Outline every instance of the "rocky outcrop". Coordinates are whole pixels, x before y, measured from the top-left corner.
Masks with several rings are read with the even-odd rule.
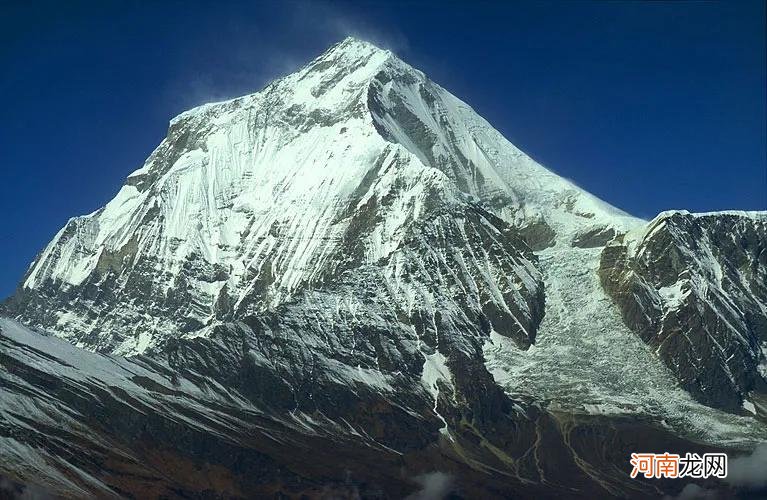
[[[576,234],[571,242],[573,246],[581,248],[588,248],[603,247],[616,236],[616,232],[614,228],[609,226],[598,226],[593,228],[589,228]]]
[[[732,212],[705,214],[692,214],[685,212],[667,212],[660,215],[644,228],[619,237],[607,246],[602,253],[599,273],[603,286],[619,306],[626,322],[642,339],[654,348],[685,389],[704,403],[734,411],[739,411],[750,391],[765,392],[763,349],[767,342],[767,213]]]
[[[556,232],[542,218],[525,223],[519,230],[521,237],[530,248],[534,251],[540,251],[553,246],[556,242]]]

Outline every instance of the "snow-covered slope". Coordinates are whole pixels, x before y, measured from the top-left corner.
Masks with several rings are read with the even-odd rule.
[[[44,490],[41,498],[186,498],[209,495],[211,491],[228,498],[270,497],[281,491],[292,497],[324,488],[344,486],[344,476],[335,476],[337,463],[345,463],[347,479],[379,481],[395,497],[415,488],[408,479],[390,476],[400,454],[375,440],[375,431],[361,424],[360,416],[348,414],[348,419],[334,421],[318,413],[278,412],[261,398],[248,398],[247,377],[238,383],[218,377],[218,372],[189,369],[179,360],[113,357],[79,349],[60,339],[33,332],[12,321],[0,317],[0,474],[23,484],[35,484]],[[413,446],[418,446],[438,420],[411,409],[412,415],[394,411],[389,414],[407,428]],[[371,475],[365,468],[376,462],[381,468]],[[303,457],[304,450],[311,450],[311,460]]]
[[[624,320],[612,297],[604,293],[598,274],[602,248],[565,250],[552,246],[538,255],[546,288],[546,314],[538,331],[536,344],[527,350],[514,349],[504,337],[491,336],[483,346],[488,368],[500,386],[513,397],[530,394],[552,411],[620,416],[633,415],[654,419],[679,434],[708,442],[725,443],[767,441],[767,427],[753,417],[753,413],[741,409],[738,416],[705,405],[695,399],[678,380],[673,366],[667,366],[652,346],[646,344]],[[767,410],[766,402],[754,400],[755,408],[764,407],[761,411]],[[712,406],[721,407],[716,401],[706,401]],[[716,365],[711,363],[712,374]]]
[[[420,365],[410,376],[425,372],[423,383],[434,390],[433,374],[450,371],[436,360],[473,359],[493,335],[511,339],[510,345],[498,340],[487,355],[493,374],[519,373],[522,352],[534,342],[543,317],[541,347],[554,343],[574,352],[583,341],[591,345],[607,327],[617,337],[589,355],[595,364],[574,377],[579,383],[607,379],[600,369],[628,356],[625,363],[654,367],[638,373],[637,386],[653,383],[653,372],[666,373],[659,360],[640,351],[613,352],[632,341],[630,329],[616,321],[618,311],[595,281],[601,248],[612,238],[644,228],[644,222],[626,215],[537,164],[500,135],[470,107],[389,52],[350,37],[303,68],[252,95],[192,109],[172,119],[167,137],[102,210],[70,220],[33,264],[8,309],[18,320],[50,331],[85,349],[127,355],[160,349],[173,339],[206,337],[244,321],[275,345],[261,340],[256,359],[285,358],[283,377],[294,390],[313,377],[301,370],[307,356],[338,380],[388,388],[403,365]],[[599,404],[622,406],[627,396],[602,389]],[[557,352],[545,352],[529,369],[544,374]],[[575,407],[595,404],[593,395],[574,400]],[[587,285],[588,305],[572,293]],[[308,347],[280,348],[280,337]],[[662,391],[658,401],[672,400]]]
[[[171,120],[168,136],[103,209],[69,221],[33,264],[14,301],[16,314],[27,322],[46,328],[85,348],[122,354],[137,354],[169,337],[204,335],[224,319],[271,310],[345,266],[351,258],[370,263],[389,257],[403,242],[408,226],[419,220],[430,206],[480,202],[526,234],[530,229],[567,239],[576,231],[608,225],[623,229],[635,225],[636,221],[541,167],[513,146],[465,104],[389,53],[364,42],[348,38],[296,73],[275,82],[256,94],[193,109]],[[349,238],[364,225],[363,239],[352,257]],[[384,287],[396,287],[396,273],[388,273]],[[530,285],[530,266],[518,278]],[[485,276],[491,288],[497,277]]]

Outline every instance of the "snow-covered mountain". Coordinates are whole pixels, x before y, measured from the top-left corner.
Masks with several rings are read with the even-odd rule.
[[[634,434],[695,449],[695,440],[744,449],[767,437],[761,393],[764,381],[765,254],[764,214],[752,214],[734,224],[726,213],[706,216],[710,245],[684,223],[663,239],[657,219],[650,224],[621,212],[539,165],[504,138],[467,105],[391,53],[349,37],[298,71],[249,96],[195,108],[172,119],[166,138],[104,208],[69,221],[35,260],[14,296],[4,303],[5,315],[95,353],[81,352],[5,319],[0,324],[9,354],[0,359],[15,374],[1,385],[0,431],[14,432],[11,474],[40,461],[56,463],[56,472],[86,491],[145,491],[97,472],[115,459],[105,451],[96,465],[66,462],[72,451],[43,444],[53,432],[73,432],[71,420],[55,414],[83,416],[76,435],[85,448],[99,446],[82,436],[120,440],[119,455],[131,457],[127,475],[161,448],[185,466],[199,466],[201,450],[192,442],[175,443],[172,434],[188,432],[218,454],[205,464],[225,469],[238,489],[248,468],[222,458],[229,452],[290,469],[265,482],[291,495],[347,469],[370,484],[389,481],[386,496],[405,495],[413,478],[375,477],[375,460],[384,460],[386,474],[448,469],[459,476],[463,490],[488,498],[518,492],[594,497],[604,493],[643,496],[657,488],[626,480],[615,466],[629,450]],[[319,469],[285,454],[286,443],[310,451],[335,443],[342,459]],[[665,299],[683,304],[686,332],[672,326]],[[203,487],[177,475],[162,484],[186,492]],[[124,410],[145,427],[110,424]],[[700,387],[719,387],[722,372],[734,376],[726,391],[701,392]],[[696,283],[696,303],[689,300],[679,279]],[[717,260],[725,278],[709,275],[710,259]],[[690,358],[699,348],[713,354],[715,361]],[[655,337],[639,318],[666,329]],[[47,485],[62,492],[75,491],[61,480]],[[139,452],[130,441],[156,440]],[[255,445],[243,438],[251,431],[261,436]],[[608,434],[596,445],[583,436]],[[689,335],[698,325],[705,326],[706,335]],[[493,474],[487,485],[474,474]],[[111,434],[108,425],[119,426],[122,437]],[[670,248],[687,259],[667,257]],[[115,373],[98,383],[101,372]]]
[[[465,104],[390,53],[349,38],[296,73],[275,82],[260,92],[230,101],[195,108],[172,120],[168,136],[103,209],[69,221],[33,264],[19,291],[20,316],[91,350],[135,355],[172,337],[206,335],[222,321],[271,310],[349,268],[389,260],[382,285],[393,291],[406,315],[419,306],[431,309],[434,292],[403,281],[402,253],[412,228],[430,219],[432,210],[464,210],[479,203],[509,225],[565,238],[576,230],[608,225],[624,229],[639,223],[549,172],[513,146]],[[525,308],[526,324],[535,313],[533,304],[524,305],[524,290],[535,294],[537,271],[527,262],[509,263],[517,267],[505,276],[522,285],[504,290],[495,262],[480,253],[472,257],[480,267],[490,266],[468,289],[488,287],[487,298],[477,298],[504,312]],[[525,337],[535,334],[523,326]]]

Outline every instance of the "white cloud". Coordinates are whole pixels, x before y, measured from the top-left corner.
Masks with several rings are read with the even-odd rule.
[[[728,474],[725,481],[734,486],[743,487],[751,489],[767,487],[767,442],[757,446],[753,452],[749,455],[729,459]]]
[[[407,500],[440,500],[444,498],[453,491],[453,478],[449,474],[438,471],[420,475],[415,478],[416,482],[422,486],[420,490],[407,497]]]

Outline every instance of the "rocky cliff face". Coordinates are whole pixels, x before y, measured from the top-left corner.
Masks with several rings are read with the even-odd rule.
[[[698,397],[688,373],[706,382],[707,404],[733,409],[744,393],[759,389],[759,329],[764,326],[764,233],[761,215],[733,231],[722,226],[709,236],[723,267],[713,313],[694,305],[679,314],[693,337],[694,321],[712,328],[703,337],[727,343],[714,365],[695,363],[683,345],[669,343],[659,359],[634,333],[654,345],[632,310],[660,325],[661,291],[633,306],[636,275],[654,291],[674,286],[695,261],[683,259],[708,230],[680,227],[639,273],[635,241],[655,241],[641,220],[626,215],[543,168],[503,138],[470,107],[388,52],[349,38],[298,71],[249,96],[196,108],[172,119],[167,137],[102,210],[70,220],[36,259],[2,314],[19,321],[2,320],[0,429],[3,471],[18,479],[35,482],[37,472],[55,492],[101,495],[321,495],[322,489],[397,498],[413,491],[417,474],[448,470],[467,497],[647,495],[659,487],[626,480],[622,468],[636,436],[693,450],[698,439],[720,446],[744,445],[767,437],[761,421],[701,406],[680,389],[673,376]],[[746,328],[731,334],[724,324],[738,320]],[[734,385],[716,382],[726,365]],[[665,262],[665,246],[677,248],[679,255]]]
[[[706,214],[691,214],[684,212],[668,212],[660,215],[645,227],[615,239],[603,250],[599,272],[604,287],[618,303],[626,323],[655,350],[679,380],[682,386],[704,403],[738,411],[744,403],[752,405],[747,399],[751,391],[765,393],[764,349],[767,341],[767,214],[738,212]]]

